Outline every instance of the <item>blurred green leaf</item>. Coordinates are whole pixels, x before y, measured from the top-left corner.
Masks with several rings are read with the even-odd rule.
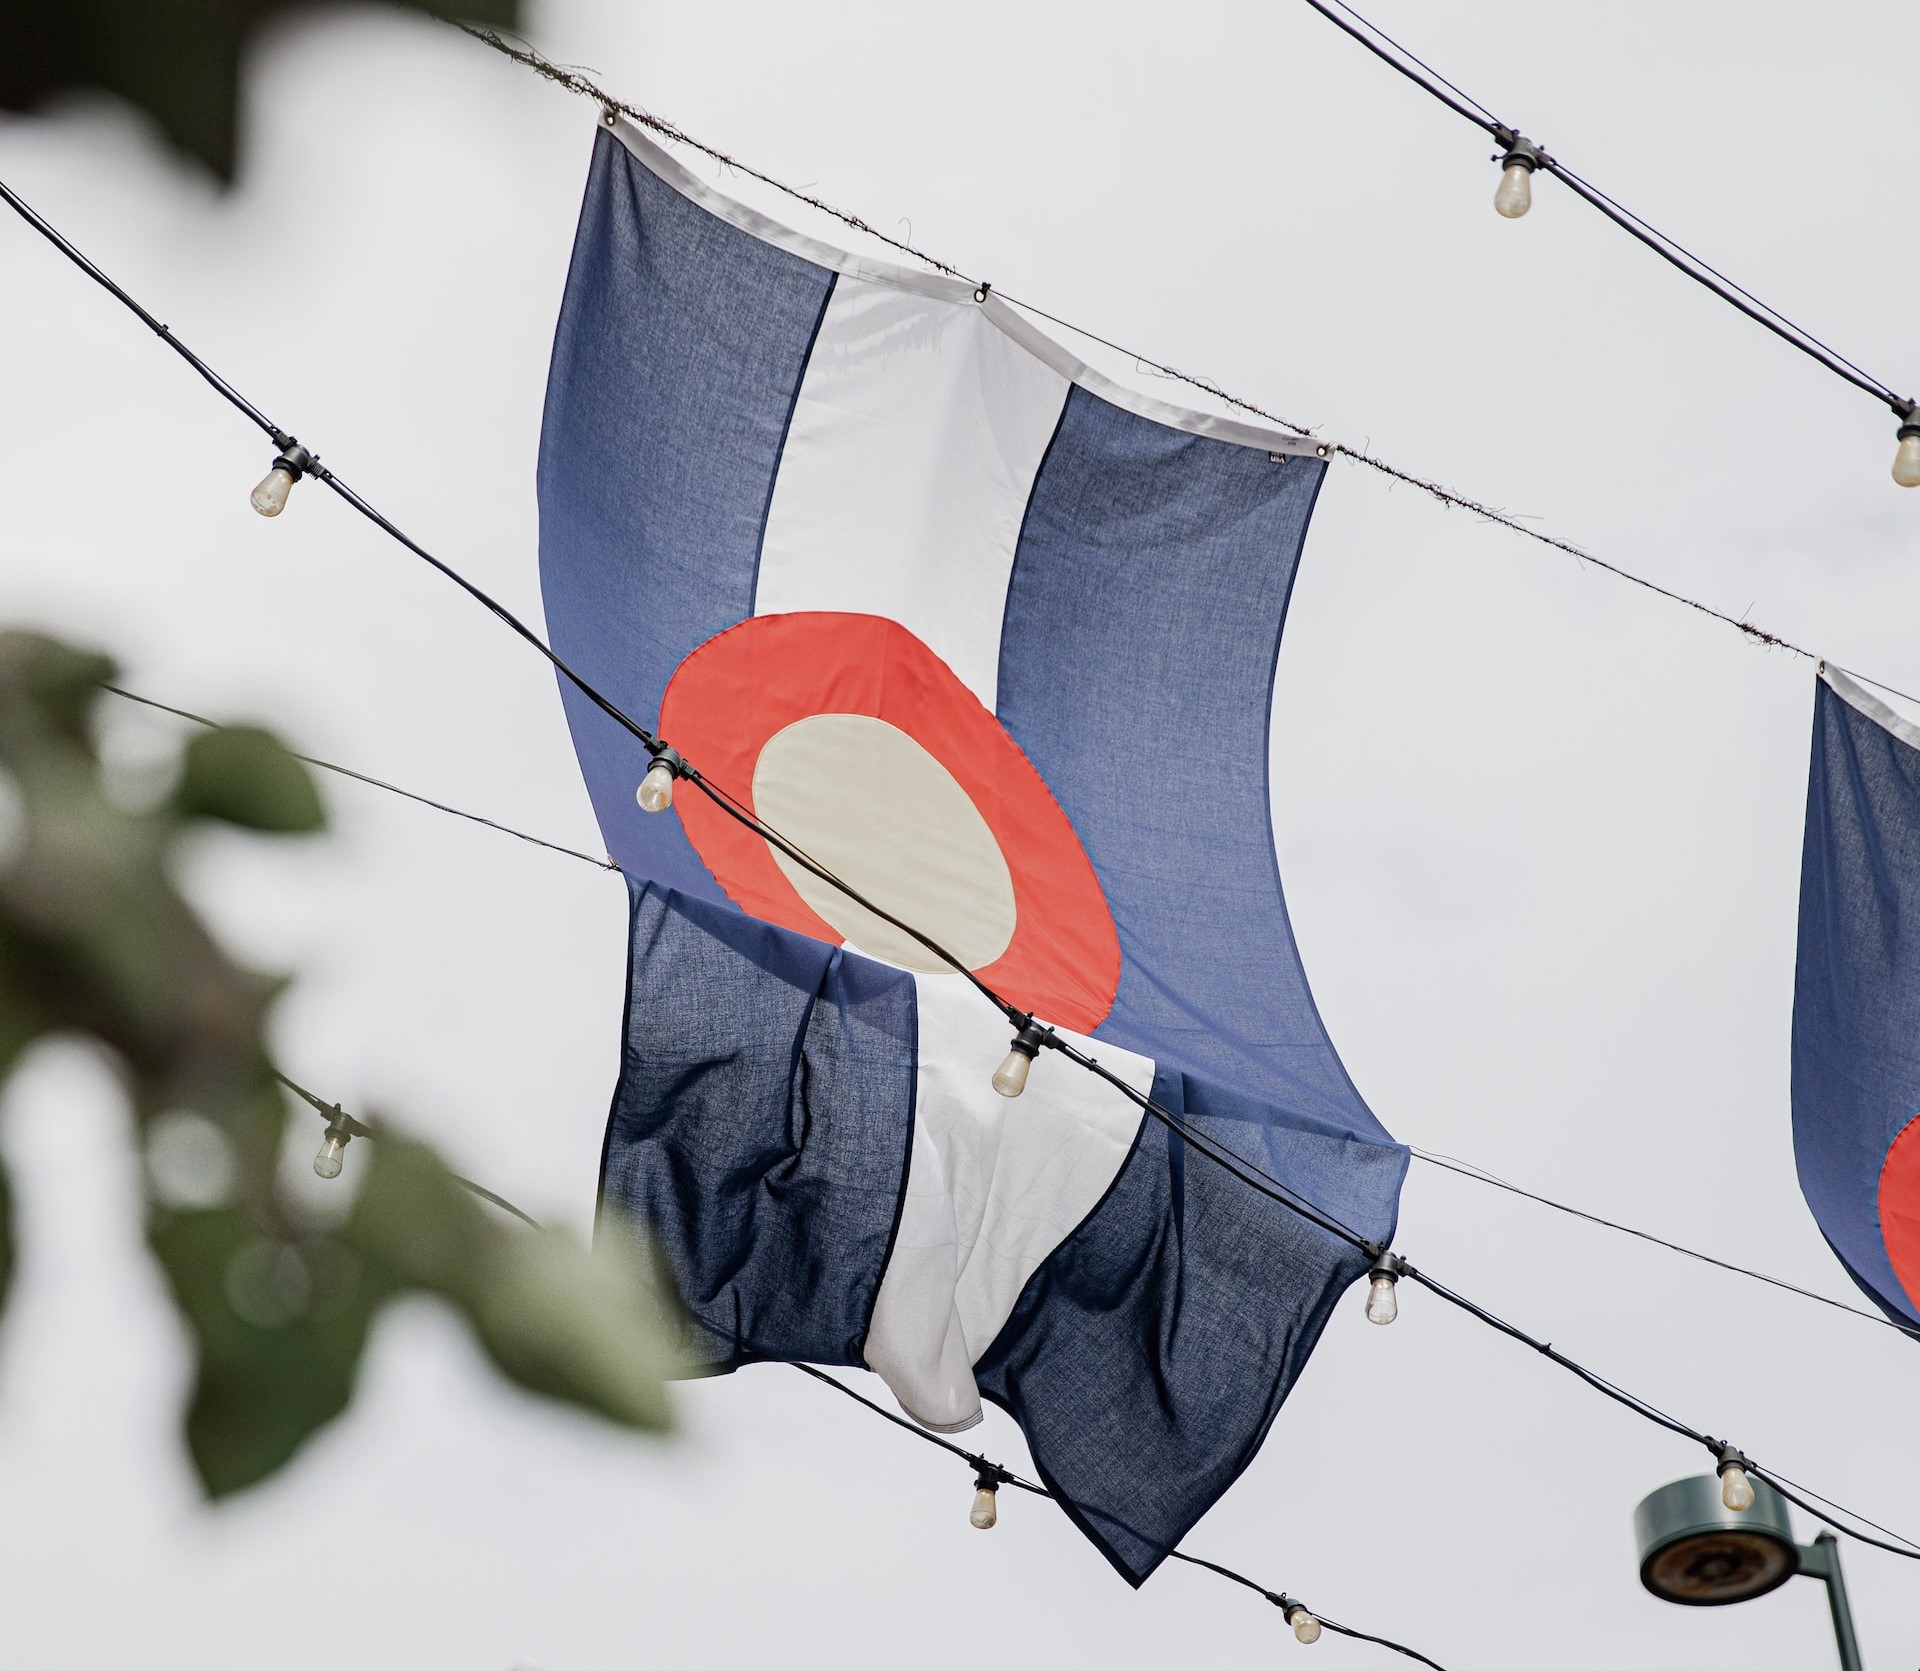
[[[437,1295],[462,1312],[497,1368],[518,1384],[640,1429],[664,1429],[673,1301],[650,1283],[631,1246],[601,1257],[570,1237],[521,1230],[483,1209],[429,1148],[383,1133],[354,1141],[364,1184],[343,1226],[285,1187],[279,1168],[288,1111],[263,1039],[267,1012],[284,983],[233,962],[174,883],[173,852],[191,819],[216,818],[255,830],[290,832],[319,828],[321,804],[304,767],[264,730],[238,726],[198,736],[184,751],[177,791],[165,805],[130,809],[107,794],[92,739],[92,713],[110,662],[37,635],[0,631],[0,780],[18,807],[17,830],[0,851],[0,1082],[35,1038],[61,1030],[95,1037],[115,1052],[145,1147],[148,1239],[196,1345],[198,1371],[185,1423],[190,1452],[209,1495],[222,1496],[265,1479],[347,1406],[372,1322],[382,1304],[409,1289]],[[0,1305],[11,1260],[10,1205],[0,1173]],[[194,1151],[218,1162],[183,1180]]]
[[[30,111],[61,92],[96,88],[127,99],[155,119],[174,146],[205,163],[224,182],[235,172],[240,71],[253,33],[266,20],[295,12],[295,0],[0,0],[0,109]],[[387,0],[394,7],[512,28],[518,24],[519,0]]]
[[[4,1160],[0,1160],[0,1308],[4,1306],[10,1293],[16,1257],[12,1187]]]
[[[347,1407],[373,1315],[387,1291],[350,1249],[328,1237],[288,1240],[262,1236],[240,1209],[224,1208],[155,1216],[148,1236],[198,1348],[197,1372],[186,1421],[189,1451],[207,1492],[217,1498],[256,1483],[286,1463],[308,1436]]]
[[[315,782],[305,765],[263,728],[236,725],[195,736],[185,752],[183,773],[175,793],[175,806],[183,817],[214,819],[266,833],[311,833],[324,827],[325,814]]]
[[[664,1430],[671,1420],[662,1382],[679,1371],[653,1324],[663,1309],[650,1273],[621,1240],[612,1237],[592,1249],[563,1230],[504,1238],[486,1286],[471,1297],[468,1310],[481,1340],[502,1372],[530,1390],[580,1405],[616,1422],[643,1429]]]
[[[617,1237],[595,1251],[564,1232],[511,1228],[488,1213],[425,1148],[382,1136],[349,1226],[350,1240],[398,1282],[439,1293],[464,1314],[498,1368],[531,1391],[576,1403],[624,1425],[660,1431],[670,1422],[662,1381],[675,1372],[659,1319],[670,1305],[637,1255]]]

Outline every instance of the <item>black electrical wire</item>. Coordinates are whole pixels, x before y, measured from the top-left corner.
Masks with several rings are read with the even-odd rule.
[[[612,859],[597,859],[586,853],[446,804],[353,769],[294,751],[288,751],[307,765],[378,788],[443,813],[496,830],[530,844],[575,858],[602,870],[618,870]],[[104,684],[101,688],[131,701],[175,716],[209,729],[227,729],[221,723],[201,715],[141,695],[113,684]]]
[[[386,1135],[382,1125],[346,1114],[340,1104],[329,1104],[313,1092],[276,1070],[274,1077],[282,1085],[293,1092],[329,1122],[329,1130],[337,1128],[348,1139],[355,1136],[373,1139]],[[449,1176],[464,1189],[535,1230],[544,1229],[537,1220],[509,1200],[472,1179],[449,1169]]]
[[[1169,1558],[1207,1570],[1257,1592],[1271,1604],[1282,1609],[1283,1615],[1292,1608],[1305,1605],[1282,1592],[1273,1592],[1235,1571],[1176,1549],[1169,1553]],[[1309,1607],[1308,1611],[1322,1627],[1349,1638],[1375,1644],[1431,1667],[1436,1671],[1445,1671],[1436,1661],[1399,1643],[1352,1628],[1315,1613]]]
[[[1803,1486],[1797,1486],[1775,1472],[1750,1463],[1747,1472],[1765,1480],[1791,1502],[1827,1525],[1863,1543],[1900,1555],[1910,1555],[1920,1552],[1920,1545],[1874,1521],[1836,1504]],[[1818,1508],[1797,1493],[1804,1493],[1838,1513],[1871,1527],[1897,1542],[1898,1546],[1868,1537]]]
[[[272,438],[278,434],[271,422],[235,389],[173,335],[169,326],[159,320],[10,188],[4,181],[0,181],[0,197],[78,268],[130,310],[183,359],[214,390]]]
[[[1722,1259],[1517,1186],[1481,1168],[1409,1144],[1414,1158],[1480,1183],[1495,1187],[1603,1228],[1633,1237],[1731,1273],[1737,1274],[1819,1303],[1920,1340],[1920,1330],[1773,1276]]]
[[[1495,1330],[1535,1351],[1600,1393],[1650,1422],[1721,1455],[1727,1448],[1721,1441],[1691,1427],[1665,1411],[1594,1372],[1552,1346],[1512,1324],[1405,1262],[1401,1274]],[[1765,1480],[1786,1498],[1819,1520],[1855,1540],[1905,1558],[1920,1560],[1920,1544],[1825,1498],[1818,1499],[1848,1519],[1838,1519],[1795,1494],[1805,1487],[1797,1487],[1742,1454],[1739,1459],[1749,1474]],[[1866,1534],[1848,1520],[1872,1527],[1898,1542],[1889,1542]]]
[[[1537,168],[1562,180],[1577,196],[1701,286],[1853,386],[1877,398],[1904,419],[1915,406],[1797,324],[1585,180],[1558,159],[1543,153],[1537,157]],[[1435,99],[1509,148],[1516,142],[1520,130],[1503,122],[1342,0],[1304,0],[1307,5]]]
[[[793,1363],[789,1366],[836,1390],[878,1416],[917,1438],[949,1452],[974,1467],[979,1475],[1039,1497],[1056,1500],[1052,1491],[922,1428],[886,1409],[838,1379],[809,1364]],[[1381,1646],[1440,1671],[1445,1671],[1436,1661],[1395,1641],[1349,1627],[1314,1611],[1298,1598],[1271,1590],[1254,1579],[1221,1564],[1174,1549],[1166,1558],[1202,1569],[1255,1592],[1287,1614],[1297,1607],[1306,1611],[1324,1628],[1353,1639]]]

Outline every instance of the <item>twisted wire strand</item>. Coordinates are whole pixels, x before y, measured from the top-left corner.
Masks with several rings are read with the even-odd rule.
[[[1698,284],[1850,384],[1890,406],[1897,415],[1907,416],[1915,406],[1783,314],[1595,187],[1555,157],[1541,153],[1536,167],[1561,179],[1577,196]],[[1505,123],[1342,0],[1304,0],[1308,6],[1429,95],[1506,146],[1519,138],[1519,129]]]

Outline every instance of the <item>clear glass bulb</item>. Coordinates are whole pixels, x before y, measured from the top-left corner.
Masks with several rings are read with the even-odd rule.
[[[636,798],[641,808],[650,813],[662,812],[671,806],[674,787],[674,772],[665,762],[656,762],[646,774],[638,788]]]
[[[1743,1512],[1752,1507],[1755,1500],[1755,1493],[1751,1482],[1744,1468],[1736,1464],[1725,1468],[1721,1475],[1722,1495],[1723,1506],[1730,1511]]]
[[[314,1172],[322,1179],[338,1178],[343,1168],[343,1153],[347,1137],[329,1130],[313,1162]]]
[[[1297,1607],[1291,1613],[1290,1620],[1296,1640],[1303,1645],[1310,1645],[1318,1640],[1322,1632],[1321,1624],[1305,1607]]]
[[[1012,1098],[1020,1096],[1026,1087],[1033,1057],[1017,1049],[1011,1049],[992,1077],[992,1088],[1004,1097]]]
[[[1370,1323],[1383,1326],[1393,1323],[1397,1316],[1396,1282],[1393,1278],[1384,1274],[1373,1276],[1366,1301],[1365,1316]]]
[[[1494,208],[1504,218],[1521,218],[1531,207],[1531,168],[1517,162],[1505,167],[1494,197]]]
[[[276,464],[252,491],[249,502],[258,514],[267,517],[277,516],[285,509],[295,478],[290,471]]]
[[[995,1490],[983,1487],[976,1490],[969,1518],[970,1525],[977,1529],[991,1529],[997,1524],[997,1495]]]
[[[1920,434],[1911,434],[1901,437],[1892,469],[1892,478],[1898,484],[1904,487],[1920,486]]]

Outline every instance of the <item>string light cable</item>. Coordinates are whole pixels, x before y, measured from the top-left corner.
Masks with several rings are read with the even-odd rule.
[[[1342,0],[1304,0],[1309,7],[1450,110],[1487,133],[1500,147],[1501,179],[1493,200],[1497,212],[1509,219],[1524,217],[1531,205],[1531,177],[1536,171],[1551,174],[1583,201],[1712,294],[1815,361],[1832,374],[1888,406],[1899,421],[1893,480],[1904,487],[1920,486],[1920,405],[1899,393],[1580,176],[1570,166],[1503,121]]]
[[[1385,1248],[1122,1080],[1093,1057],[1001,996],[937,941],[874,902],[758,817],[600,692],[504,605],[410,537],[243,396],[6,184],[0,181],[0,197],[80,269],[121,302],[272,440],[278,450],[267,478],[254,491],[254,507],[264,515],[278,515],[294,483],[308,474],[487,609],[539,653],[587,699],[642,744],[652,761],[638,792],[642,807],[654,813],[668,808],[676,780],[689,781],[723,811],[808,871],[926,948],[994,1004],[1015,1030],[1012,1055],[1034,1056],[1043,1048],[1054,1050],[1118,1090],[1145,1113],[1238,1181],[1369,1257],[1377,1275],[1412,1278],[1495,1329],[1531,1347],[1607,1396],[1678,1434],[1691,1438],[1720,1458],[1727,1447],[1610,1384],[1567,1357],[1423,1274],[1405,1260]],[[1841,1532],[1896,1553],[1920,1560],[1920,1546],[1884,1543],[1804,1503],[1809,1512]],[[543,72],[564,80],[572,74],[550,67]],[[342,1126],[340,1149],[353,1134]]]
[[[490,828],[535,846],[557,852],[593,865],[599,869],[619,869],[612,859],[597,859],[582,851],[520,830],[487,817],[463,810],[348,767],[294,751],[294,757],[308,765],[388,792],[442,813]],[[202,715],[143,696],[108,682],[101,687],[117,696],[149,708],[170,714],[208,729],[224,729],[220,723]]]
[[[1392,1323],[1398,1310],[1394,1290],[1401,1277],[1410,1279],[1502,1334],[1536,1351],[1604,1396],[1668,1431],[1701,1445],[1714,1455],[1731,1507],[1748,1475],[1765,1479],[1795,1504],[1844,1535],[1897,1555],[1920,1560],[1920,1544],[1783,1476],[1757,1466],[1736,1447],[1690,1427],[1664,1411],[1593,1372],[1575,1360],[1464,1297],[1411,1264],[1401,1256],[1374,1244],[1363,1244],[1374,1249],[1366,1310],[1370,1323]],[[283,1075],[280,1080],[329,1121],[314,1168],[323,1177],[338,1176],[340,1152],[352,1136],[377,1136],[379,1129],[346,1115],[339,1104],[330,1104]],[[370,776],[344,768],[331,767],[358,781],[387,790],[418,803],[535,843],[604,870],[606,866],[575,849],[525,836],[523,832],[453,809]],[[1743,1275],[1760,1275],[1688,1248],[1570,1208],[1562,1209],[1609,1228],[1640,1236],[1672,1250]],[[457,1181],[481,1198],[537,1228],[536,1221],[498,1194],[456,1173]],[[103,688],[143,705],[187,718],[201,725],[217,727],[217,723],[179,708],[137,695],[112,684]],[[971,1461],[979,1460],[863,1398],[859,1400],[888,1420]],[[1449,1168],[1484,1181],[1500,1183],[1492,1175],[1470,1172],[1456,1162]],[[1826,1298],[1762,1276],[1776,1285],[1818,1300]],[[1501,1183],[1505,1187],[1550,1206],[1563,1205]],[[1330,1627],[1365,1640],[1382,1640],[1323,1621]],[[1884,1541],[1858,1529],[1867,1526],[1895,1541]],[[807,1366],[794,1365],[831,1382],[838,1383]],[[1282,1205],[1301,1211],[1292,1201],[1275,1196]],[[1200,1565],[1210,1564],[1175,1552],[1179,1558]],[[1806,1499],[1812,1498],[1834,1513],[1827,1513]],[[1420,1659],[1397,1644],[1383,1644]],[[1132,1089],[1105,1075],[1122,1090]],[[1043,1488],[1022,1485],[1045,1495]],[[1435,1159],[1430,1154],[1420,1153],[1420,1159]],[[1252,1583],[1234,1573],[1237,1582]],[[843,1387],[852,1398],[861,1396]]]
[[[968,1519],[976,1529],[989,1530],[997,1524],[997,1492],[1005,1486],[1049,1501],[1058,1501],[1051,1490],[980,1454],[972,1453],[884,1408],[836,1377],[810,1364],[791,1362],[787,1366],[839,1392],[874,1415],[962,1460],[974,1471],[975,1499]],[[1398,1642],[1350,1627],[1312,1611],[1297,1598],[1272,1590],[1232,1568],[1174,1549],[1168,1558],[1208,1571],[1258,1593],[1281,1610],[1298,1641],[1309,1646],[1325,1630],[1382,1647],[1440,1671],[1438,1662]],[[362,1121],[281,1073],[275,1078],[328,1122],[315,1170],[328,1179],[339,1174],[337,1155],[351,1137],[379,1138],[384,1129],[376,1123]],[[455,1181],[476,1196],[537,1232],[543,1228],[539,1221],[504,1196],[456,1172]],[[330,1152],[335,1158],[330,1170],[321,1169]]]
[[[1518,1186],[1476,1165],[1409,1144],[1410,1153],[1420,1161],[1491,1187],[1495,1187],[1593,1225],[1644,1241],[1717,1268],[1779,1289],[1920,1340],[1920,1330],[1873,1311],[1852,1305],[1813,1290],[1715,1256]]]

